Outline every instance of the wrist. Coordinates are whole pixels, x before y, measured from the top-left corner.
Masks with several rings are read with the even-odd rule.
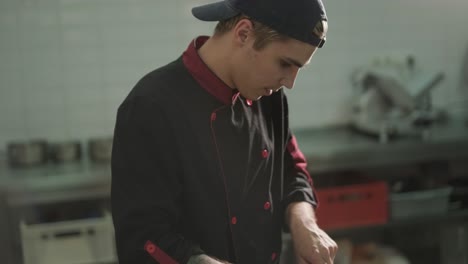
[[[194,255],[188,260],[187,264],[205,264],[212,263],[209,257],[210,256],[208,256],[204,254],[200,254],[198,255]]]
[[[309,203],[305,202],[294,202],[289,204],[286,211],[286,222],[292,233],[297,228],[306,226],[310,228],[317,226],[317,223],[313,206]]]
[[[221,261],[215,258],[209,256],[205,254],[200,254],[198,255],[194,255],[188,260],[187,264],[216,264],[229,263],[227,262]]]

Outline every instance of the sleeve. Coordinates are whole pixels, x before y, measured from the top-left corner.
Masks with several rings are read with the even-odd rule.
[[[285,209],[291,202],[305,201],[313,205],[314,209],[318,206],[318,202],[313,185],[313,181],[307,169],[307,163],[305,157],[298,147],[296,139],[291,133],[289,133],[284,155],[284,160],[285,194]]]
[[[123,103],[119,108],[116,121],[112,154],[112,165],[111,206],[116,238],[117,253],[120,264],[151,263],[171,264],[176,263],[186,263],[191,255],[203,253],[197,245],[186,239],[177,232],[177,224],[181,216],[181,205],[177,202],[182,190],[176,152],[174,148],[176,137],[169,125],[168,119],[155,103],[145,98],[134,98]]]
[[[284,169],[283,173],[284,181],[283,206],[284,210],[291,202],[305,201],[309,203],[315,208],[318,206],[318,201],[315,192],[312,178],[308,172],[306,158],[299,148],[295,137],[290,130],[288,122],[288,107],[286,95],[283,94],[282,98],[283,132],[285,140],[283,167]]]

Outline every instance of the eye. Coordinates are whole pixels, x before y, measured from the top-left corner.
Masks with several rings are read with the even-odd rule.
[[[281,68],[288,68],[292,66],[293,65],[288,62],[284,60],[280,60],[279,63]]]

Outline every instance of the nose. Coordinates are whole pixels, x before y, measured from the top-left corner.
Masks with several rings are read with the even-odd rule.
[[[280,82],[281,86],[283,86],[289,89],[292,89],[294,86],[295,81],[300,68],[296,67],[292,67],[288,72],[286,76],[282,78]]]

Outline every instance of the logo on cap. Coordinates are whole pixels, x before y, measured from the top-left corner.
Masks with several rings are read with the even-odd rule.
[[[323,39],[324,39],[328,30],[328,22],[325,20],[318,20],[313,29],[313,32],[318,38]]]

